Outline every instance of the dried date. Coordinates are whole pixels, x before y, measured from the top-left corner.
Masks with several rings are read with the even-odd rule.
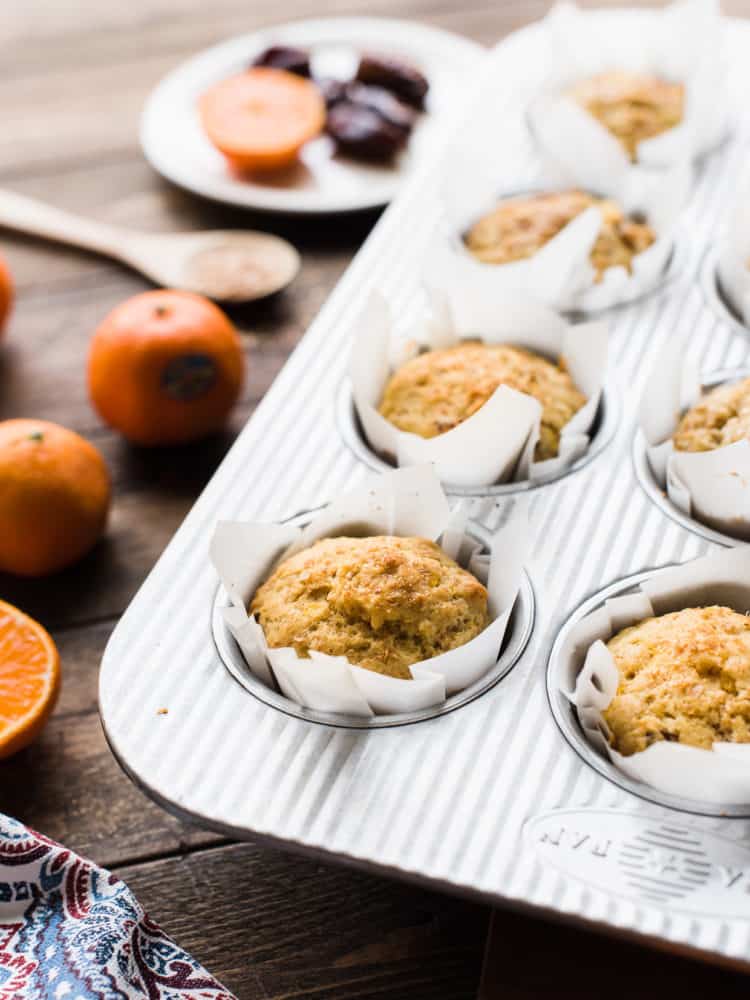
[[[346,98],[353,103],[375,111],[390,124],[403,130],[408,134],[416,123],[417,115],[414,109],[401,101],[389,91],[381,87],[369,86],[361,83],[353,82],[346,87]]]
[[[385,88],[404,101],[418,109],[423,109],[429,86],[427,79],[414,67],[404,61],[370,54],[361,56],[355,79],[362,83]]]
[[[330,110],[327,118],[326,129],[341,151],[358,158],[380,161],[390,160],[405,144],[408,133],[384,119],[378,112],[370,108],[345,100],[338,103]]]
[[[264,50],[251,65],[282,69],[300,76],[309,78],[311,75],[309,53],[302,49],[288,46],[276,45]]]
[[[322,78],[314,80],[325,101],[326,107],[330,110],[334,105],[347,98],[347,90],[349,85],[347,81],[331,78]]]

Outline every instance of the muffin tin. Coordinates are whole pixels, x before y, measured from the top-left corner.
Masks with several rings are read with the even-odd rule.
[[[506,646],[493,676],[433,713],[365,722],[317,716],[236,680],[231,643],[216,612],[224,599],[208,559],[208,543],[216,521],[239,518],[278,520],[313,509],[371,475],[376,456],[369,460],[358,441],[345,379],[351,324],[373,287],[385,293],[394,308],[407,313],[418,299],[421,266],[435,236],[444,161],[438,150],[379,223],[119,623],[104,655],[100,681],[101,715],[112,751],[137,785],[171,812],[231,836],[265,840],[319,856],[481,897],[497,905],[521,906],[715,961],[750,966],[750,824],[745,810],[723,810],[665,797],[620,775],[586,743],[554,686],[556,650],[575,617],[661,568],[736,543],[666,514],[643,479],[636,438],[638,400],[653,362],[669,336],[684,336],[705,373],[747,366],[747,330],[715,309],[704,293],[716,225],[730,208],[735,179],[748,149],[740,116],[732,139],[701,163],[679,235],[678,270],[669,283],[642,300],[611,311],[610,373],[598,435],[575,473],[524,491],[521,483],[488,496],[464,495],[472,517],[491,533],[520,504],[528,504],[535,548]],[[541,80],[546,29],[542,23],[513,34],[489,56],[456,135],[485,126],[490,105],[507,155],[498,191],[533,184],[536,159],[523,117],[524,103]],[[731,87],[738,103],[748,87],[750,24],[730,22]],[[636,29],[648,11],[596,12],[613,32]]]

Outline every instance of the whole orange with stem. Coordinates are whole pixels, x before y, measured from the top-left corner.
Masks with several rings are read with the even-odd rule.
[[[39,735],[56,703],[60,686],[60,665],[58,651],[51,637],[39,623],[8,603],[0,600],[0,759],[4,759],[26,747]]]
[[[0,421],[0,571],[28,577],[43,576],[60,570],[78,560],[92,548],[105,529],[110,501],[110,478],[104,459],[96,448],[76,433],[51,422],[27,419]]]
[[[151,446],[182,443],[201,438],[222,428],[239,395],[244,378],[244,356],[240,337],[224,312],[206,298],[188,292],[166,290],[141,293],[117,306],[98,327],[91,342],[88,364],[88,382],[91,401],[103,420],[135,444]]]
[[[11,311],[14,298],[14,289],[12,277],[9,269],[4,259],[0,255],[0,334],[2,334],[8,318]]]

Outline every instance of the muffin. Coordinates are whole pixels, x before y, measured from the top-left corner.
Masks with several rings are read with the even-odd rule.
[[[648,248],[657,238],[649,225],[625,214],[613,201],[596,197],[578,189],[505,200],[476,222],[465,236],[465,243],[471,254],[484,263],[503,264],[531,257],[578,215],[591,206],[598,206],[602,216],[602,226],[590,254],[591,263],[596,272],[596,282],[601,281],[606,268],[620,265],[631,271],[633,257]]]
[[[697,404],[687,411],[680,421],[673,437],[675,450],[689,452],[709,451],[745,439],[750,439],[750,377],[736,383],[718,386],[704,395]]]
[[[713,606],[687,609],[648,619],[618,633],[606,644],[621,675],[617,693],[603,715],[610,730],[612,747],[625,756],[644,750],[656,741],[667,740],[709,749],[714,742],[750,743],[750,618],[727,607]]]
[[[668,81],[653,75],[620,71],[601,73],[579,82],[568,91],[569,96],[600,122],[620,143],[632,161],[636,161],[639,142],[656,136],[678,125],[683,120],[685,92],[684,85]]]
[[[489,344],[478,341],[464,341],[449,348],[434,350],[416,356],[396,371],[387,383],[378,412],[402,431],[414,433],[424,438],[432,438],[457,426],[477,411],[502,383],[535,398],[542,404],[540,436],[535,452],[536,461],[552,458],[558,454],[562,428],[585,403],[586,399],[563,368],[527,350],[503,344]]]
[[[410,666],[467,643],[489,624],[486,589],[476,578],[453,561],[432,541],[415,537],[373,536],[324,538],[280,563],[254,595],[248,611],[256,616],[270,647],[292,647],[300,657],[307,658],[311,650],[346,658],[353,664],[394,678],[411,679]]]

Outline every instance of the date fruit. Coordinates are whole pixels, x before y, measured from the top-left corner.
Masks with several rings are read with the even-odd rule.
[[[422,110],[429,87],[427,79],[415,68],[404,61],[370,54],[366,54],[361,56],[355,79],[362,83],[385,88],[417,109]]]
[[[330,110],[334,105],[347,98],[347,90],[349,85],[347,81],[331,78],[321,78],[314,80],[326,102],[326,107]]]
[[[338,103],[329,111],[326,124],[326,130],[336,142],[340,150],[353,156],[369,160],[388,161],[405,145],[408,133],[384,119],[378,112],[370,108],[346,100]]]
[[[374,110],[389,123],[403,130],[408,134],[416,123],[417,115],[415,110],[395,97],[392,93],[384,88],[353,82],[346,87],[346,97],[350,102]]]
[[[311,75],[309,53],[305,50],[283,45],[276,45],[264,50],[255,60],[252,65],[282,69],[308,79]]]

